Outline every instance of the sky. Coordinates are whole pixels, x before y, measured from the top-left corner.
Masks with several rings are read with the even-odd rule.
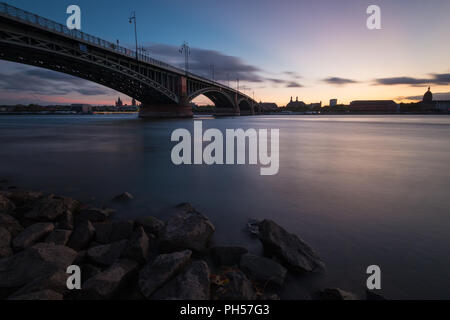
[[[187,41],[191,48],[190,71],[211,78],[211,65],[214,65],[215,80],[236,87],[236,78],[240,78],[240,88],[259,101],[274,102],[281,106],[289,102],[291,97],[310,103],[322,101],[325,106],[334,97],[341,103],[348,103],[354,100],[387,99],[407,102],[421,98],[430,85],[437,99],[450,99],[450,0],[421,1],[417,0],[317,0],[313,1],[291,0],[207,0],[129,0],[125,1],[115,0],[39,0],[2,0],[9,4],[62,23],[67,19],[66,8],[73,4],[79,5],[82,13],[82,31],[113,42],[118,39],[123,46],[134,47],[134,30],[128,19],[132,11],[136,11],[139,43],[155,58],[183,67],[185,61],[178,51],[183,42]],[[103,86],[55,72],[8,62],[0,61],[0,104],[32,103],[49,104],[84,103],[95,104],[112,104],[119,96],[129,103],[130,98]],[[365,24],[369,16],[366,12],[368,5],[378,5],[381,9],[381,30],[369,30]],[[207,103],[206,99],[198,99],[199,104]]]

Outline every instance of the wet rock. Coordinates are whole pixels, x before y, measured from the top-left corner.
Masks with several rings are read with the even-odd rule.
[[[142,226],[147,234],[153,234],[157,236],[160,234],[163,229],[165,225],[164,222],[154,217],[151,216],[140,219],[136,221],[137,225]]]
[[[78,251],[88,247],[89,243],[94,239],[95,229],[90,221],[86,220],[79,223],[75,228],[69,240],[68,245],[69,247],[74,249]]]
[[[210,272],[207,263],[203,261],[196,261],[187,267],[185,271],[180,274],[159,290],[152,296],[152,300],[187,300],[191,301],[208,300],[210,299]]]
[[[321,300],[357,300],[357,297],[353,294],[345,291],[338,288],[329,288],[324,290],[317,293],[318,297]]]
[[[56,245],[61,245],[65,246],[68,242],[72,233],[72,231],[68,230],[57,229],[50,233],[44,242],[48,243],[52,243]]]
[[[107,220],[111,214],[115,212],[115,210],[111,209],[110,209],[88,208],[90,209],[85,209],[80,212],[80,216],[77,218],[82,219],[90,220],[92,222],[103,222]]]
[[[56,246],[52,244],[39,243],[11,257],[0,260],[0,288],[17,288],[30,283],[38,278],[48,276],[60,270],[65,271],[73,262],[78,254],[75,251],[67,247],[61,246]]]
[[[265,220],[259,224],[260,239],[267,254],[276,256],[279,259],[291,270],[299,272],[311,272],[322,271],[324,268],[324,264],[309,246],[295,235],[288,232],[271,220]]]
[[[284,267],[272,260],[262,257],[257,256],[252,254],[246,254],[241,257],[240,266],[241,270],[242,270],[248,274],[250,278],[262,283],[263,285],[270,284],[275,284],[278,286],[282,286],[284,282],[286,275],[287,271]]]
[[[156,257],[155,261],[146,265],[141,271],[139,277],[139,286],[143,295],[147,298],[150,298],[152,294],[169,280],[180,272],[190,261],[192,252],[189,250],[168,254],[163,254]]]
[[[0,213],[4,214],[8,214],[14,212],[14,211],[16,208],[16,207],[12,201],[11,201],[5,196],[1,194],[0,195]]]
[[[82,289],[79,293],[78,299],[87,300],[106,300],[111,298],[123,287],[127,285],[129,280],[133,278],[138,269],[138,263],[131,260],[121,260],[116,263],[106,270],[96,275],[88,280],[83,284]]]
[[[10,298],[47,290],[51,290],[59,293],[64,294],[68,292],[67,284],[68,274],[64,271],[60,270],[48,275],[44,276],[37,279],[26,285],[14,293]]]
[[[122,253],[128,244],[128,240],[121,240],[123,241],[116,242],[109,244],[105,245],[101,245],[91,248],[87,252],[87,258],[94,263],[104,266],[109,266],[116,262],[120,257]]]
[[[369,290],[366,290],[366,300],[377,301],[381,301],[386,300],[382,295],[378,294],[373,291]]]
[[[213,260],[218,266],[229,266],[238,265],[240,261],[242,255],[249,253],[247,249],[243,247],[218,247],[220,246],[211,248],[210,253]]]
[[[248,279],[244,273],[238,270],[234,270],[224,274],[224,276],[228,281],[223,285],[218,288],[214,293],[215,299],[220,300],[256,300],[256,294],[253,288],[252,284]]]
[[[58,229],[69,230],[73,230],[74,228],[74,220],[72,212],[68,210],[66,210],[62,216],[58,219],[57,227]]]
[[[169,220],[162,232],[160,238],[160,248],[165,252],[170,252],[188,249],[200,252],[206,250],[210,240],[216,229],[209,219],[200,213],[195,211],[186,211],[179,213]]]
[[[101,223],[95,224],[96,234],[95,240],[100,243],[105,244],[122,240],[127,239],[132,235],[134,227],[134,221],[116,221],[112,222]]]
[[[63,300],[63,295],[59,293],[52,290],[42,290],[44,291],[40,291],[22,295],[13,297],[7,300],[11,300],[26,301],[28,300],[33,301],[46,301],[44,300],[52,301]]]
[[[24,230],[20,223],[13,217],[9,215],[4,214],[0,214],[0,225],[11,233],[12,237],[16,237],[19,234]]]
[[[68,210],[72,212],[79,206],[79,202],[70,198],[62,197],[50,196],[40,201],[39,205],[33,210],[26,214],[25,213],[25,218],[30,220],[48,222],[48,221],[52,222],[61,216]]]
[[[13,247],[18,250],[21,250],[27,248],[44,239],[49,234],[54,230],[54,225],[51,223],[36,223],[27,228],[23,231],[16,237],[14,238],[13,243]]]
[[[148,260],[149,254],[150,242],[149,238],[142,227],[138,227],[134,232],[129,241],[122,255],[125,258],[130,259],[136,261],[140,263],[144,263]]]
[[[130,201],[134,199],[133,195],[127,192],[125,192],[125,193],[118,195],[112,200],[122,202]]]

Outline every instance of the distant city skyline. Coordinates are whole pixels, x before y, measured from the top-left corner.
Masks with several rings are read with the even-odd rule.
[[[447,16],[450,11],[450,2],[446,0],[429,2],[414,0],[340,1],[322,0],[313,2],[288,0],[282,2],[259,0],[217,2],[203,1],[186,2],[181,0],[144,2],[136,0],[124,2],[100,0],[96,1],[48,1],[15,0],[4,2],[62,23],[67,16],[65,10],[69,4],[78,4],[82,10],[82,31],[115,42],[118,38],[123,46],[134,47],[134,32],[128,21],[130,11],[136,10],[139,42],[153,57],[184,68],[184,57],[177,51],[184,41],[190,42],[191,52],[190,71],[209,78],[213,64],[215,80],[236,87],[236,78],[240,78],[240,89],[251,96],[254,90],[256,101],[274,102],[281,106],[286,105],[292,96],[308,103],[322,102],[326,106],[334,97],[341,103],[348,103],[354,100],[392,99],[398,102],[420,101],[428,86],[432,87],[435,99],[450,100],[450,71],[449,56],[450,20]],[[126,102],[132,98],[103,86],[63,74],[0,60],[0,104],[65,104],[80,103],[98,105],[109,105],[119,97]],[[366,7],[371,4],[378,4],[382,11],[382,30],[367,30],[366,25]],[[208,104],[207,98],[195,101],[200,104]]]

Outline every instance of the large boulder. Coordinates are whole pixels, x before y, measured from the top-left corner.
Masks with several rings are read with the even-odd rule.
[[[154,217],[150,216],[147,217],[139,219],[136,221],[137,225],[142,226],[147,234],[153,234],[157,236],[160,234],[163,229],[165,225],[164,222]]]
[[[275,284],[278,286],[282,286],[284,282],[286,276],[287,270],[282,266],[276,262],[272,260],[267,258],[261,257],[251,254],[246,254],[241,257],[240,264],[240,269],[247,273],[251,279],[253,279],[265,285],[268,284]]]
[[[4,214],[8,214],[14,212],[14,211],[16,208],[16,207],[12,201],[11,201],[5,196],[1,194],[0,195],[0,213]]]
[[[5,214],[0,214],[0,225],[9,231],[13,237],[17,236],[19,234],[24,230],[20,223],[13,217],[9,215]]]
[[[56,245],[61,245],[65,246],[68,242],[72,233],[72,231],[68,230],[57,229],[55,230],[49,234],[45,241],[47,243],[52,243]]]
[[[95,229],[91,222],[87,220],[83,220],[75,228],[70,238],[68,243],[68,247],[72,248],[78,251],[83,249],[87,247],[94,237]]]
[[[19,190],[14,190],[7,193],[7,197],[18,207],[24,207],[31,208],[43,197],[43,193],[39,191]]]
[[[115,221],[113,222],[99,223],[95,224],[96,234],[95,240],[100,243],[105,244],[122,240],[127,239],[132,235],[134,227],[134,221]]]
[[[210,249],[210,254],[214,262],[219,266],[229,266],[238,265],[242,256],[248,252],[247,248],[241,247],[237,247],[217,246]]]
[[[211,238],[215,231],[215,228],[209,219],[200,213],[194,210],[190,210],[188,211],[183,211],[177,214],[168,221],[160,236],[160,248],[165,252],[171,252],[188,249],[198,252],[205,251]]]
[[[29,247],[42,240],[49,234],[54,230],[54,225],[51,223],[36,223],[27,228],[23,231],[16,237],[14,238],[13,243],[13,247],[17,250],[22,250]]]
[[[238,270],[233,270],[224,274],[223,277],[228,281],[224,281],[224,284],[220,286],[215,290],[214,295],[215,299],[220,300],[256,300],[256,294],[253,288],[253,286],[244,273]]]
[[[196,261],[189,265],[184,271],[155,293],[151,298],[155,300],[184,300],[193,301],[198,300],[210,300],[210,271],[206,262],[202,261]]]
[[[130,201],[134,199],[134,196],[128,192],[125,192],[119,195],[115,196],[113,200],[116,201],[121,202],[125,202]]]
[[[193,251],[188,250],[169,254],[162,254],[156,257],[155,261],[146,265],[141,271],[139,277],[139,286],[143,295],[147,298],[150,298],[155,291],[160,288],[169,280],[178,274],[189,262]]]
[[[61,294],[65,294],[70,291],[67,287],[67,280],[69,276],[64,270],[59,270],[51,274],[40,277],[26,285],[14,293],[10,298],[13,298],[18,296],[27,295],[32,293],[39,292],[47,290],[51,290],[57,292]]]
[[[67,267],[71,266],[77,255],[75,251],[67,247],[61,246],[56,246],[52,244],[39,243],[11,257],[0,260],[0,288],[16,288],[21,287],[39,278],[47,276],[61,270],[66,271]]]
[[[295,235],[288,232],[271,220],[263,220],[259,226],[259,236],[265,250],[265,252],[276,257],[281,260],[283,264],[290,269],[297,272],[310,272],[323,271],[324,267],[324,263],[320,259],[308,245]]]
[[[52,195],[40,201],[39,205],[35,207],[35,209],[26,214],[25,213],[25,218],[30,220],[47,222],[48,221],[52,222],[61,216],[68,210],[73,212],[79,207],[79,202],[70,198],[61,197],[57,197]]]
[[[105,266],[109,266],[116,262],[120,257],[122,253],[128,244],[128,240],[122,240],[122,241],[111,243],[113,244],[101,245],[90,248],[87,252],[87,258],[92,262],[99,265]]]
[[[134,232],[129,241],[125,249],[122,254],[123,257],[136,261],[140,263],[145,263],[148,259],[149,256],[150,242],[149,238],[146,233],[142,227],[138,227]]]
[[[63,295],[55,291],[51,290],[44,290],[42,291],[34,292],[18,296],[14,296],[14,297],[9,299],[7,300],[28,301],[56,301],[63,300]]]
[[[82,210],[77,218],[81,220],[82,219],[90,220],[92,222],[102,222],[106,221],[115,210],[111,209],[90,208],[88,208]]]
[[[85,282],[77,298],[81,300],[107,300],[111,298],[123,287],[128,285],[128,281],[133,278],[138,269],[138,263],[131,260],[120,260],[106,270],[94,276]]]

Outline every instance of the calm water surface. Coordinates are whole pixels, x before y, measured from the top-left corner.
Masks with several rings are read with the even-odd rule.
[[[450,298],[450,142],[450,116],[268,116],[203,120],[204,128],[230,129],[235,128],[280,128],[280,173],[274,177],[261,177],[257,166],[173,166],[170,157],[171,148],[170,135],[177,128],[193,129],[193,120],[143,121],[128,115],[114,116],[0,116],[0,176],[10,179],[14,185],[78,197],[82,200],[109,205],[111,197],[124,191],[130,191],[137,198],[127,207],[121,208],[119,219],[150,215],[166,218],[168,209],[177,203],[189,201],[200,211],[210,217],[217,229],[214,241],[218,244],[244,245],[256,252],[261,250],[258,241],[250,238],[244,230],[249,218],[259,219],[270,218],[300,236],[316,250],[327,264],[327,273],[325,277],[289,278],[284,298],[301,298],[307,292],[323,286],[335,286],[362,294],[364,290],[367,266],[374,264],[381,266],[383,294],[390,298]]]

